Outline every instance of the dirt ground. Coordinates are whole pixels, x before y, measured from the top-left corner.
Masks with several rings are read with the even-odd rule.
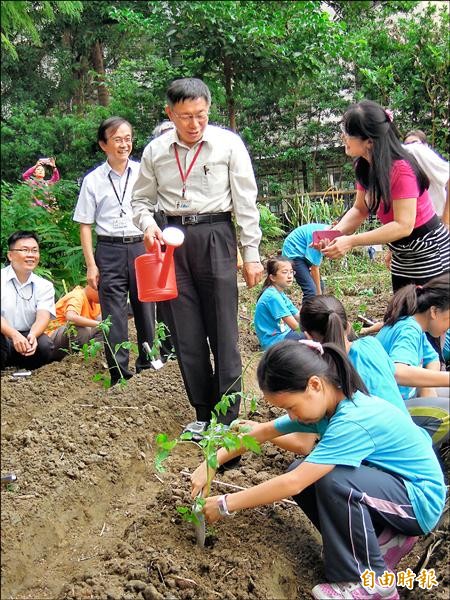
[[[179,517],[175,507],[189,503],[189,479],[181,471],[193,471],[201,458],[193,444],[178,446],[167,463],[167,471],[161,475],[153,468],[155,434],[165,432],[174,438],[195,414],[187,402],[178,366],[171,361],[160,371],[144,372],[132,378],[124,389],[105,390],[91,379],[102,367],[99,359],[86,364],[80,356],[67,357],[62,363],[49,365],[33,373],[30,378],[12,379],[11,371],[3,373],[1,395],[2,472],[16,472],[19,481],[1,492],[2,599],[208,600],[300,600],[309,597],[309,590],[323,579],[320,537],[297,507],[283,503],[248,511],[216,524],[204,550],[196,546],[193,528]],[[426,568],[435,568],[439,585],[428,592],[417,588],[402,594],[402,598],[447,599],[449,578],[447,567],[448,535],[437,532],[422,539],[400,566],[414,570],[422,564],[428,547],[435,545]],[[294,457],[265,445],[261,456],[246,455],[239,468],[217,476],[218,481],[245,487],[262,481],[285,470]],[[242,304],[240,341],[244,362],[258,346]],[[255,419],[273,418],[276,413],[261,402]],[[373,303],[372,316],[382,316],[383,298]],[[255,386],[253,370],[247,377],[247,389]],[[228,491],[222,484],[214,484],[213,493]]]

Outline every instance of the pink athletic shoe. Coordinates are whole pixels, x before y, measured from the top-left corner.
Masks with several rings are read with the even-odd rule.
[[[412,549],[419,538],[417,537],[409,536],[399,533],[395,533],[390,527],[383,530],[378,539],[381,553],[384,559],[387,570],[394,571],[396,567],[403,557],[407,555]]]
[[[375,590],[367,590],[359,583],[349,582],[343,583],[323,583],[316,586],[311,590],[312,597],[319,600],[335,600],[339,599],[344,600],[399,600],[399,595],[395,586],[388,588],[381,588],[377,585]]]

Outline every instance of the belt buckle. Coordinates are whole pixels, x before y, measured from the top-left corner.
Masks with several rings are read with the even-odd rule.
[[[123,243],[128,244],[133,242],[134,236],[124,236],[122,239]]]
[[[181,221],[183,225],[191,225],[198,224],[198,215],[182,215],[181,217]]]

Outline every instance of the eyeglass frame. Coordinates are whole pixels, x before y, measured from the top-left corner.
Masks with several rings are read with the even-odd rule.
[[[171,113],[174,115],[184,123],[187,124],[195,120],[199,122],[199,123],[203,123],[207,121],[209,117],[209,112],[206,112],[205,116],[201,115],[181,115],[177,113],[172,109],[171,108]]]
[[[133,138],[132,136],[122,137],[124,138],[110,136],[106,141],[107,144],[111,140],[114,144],[119,145],[122,143],[124,143],[128,144],[133,142]]]
[[[40,249],[38,248],[26,248],[14,249],[16,248],[8,250],[11,252],[18,252],[24,254],[30,254],[35,255],[40,254]]]

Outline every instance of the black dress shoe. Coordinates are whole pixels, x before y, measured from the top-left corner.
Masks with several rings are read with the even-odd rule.
[[[240,464],[242,456],[238,456],[234,458],[219,466],[217,470],[217,473],[221,474],[229,470],[231,470],[237,468]]]
[[[135,366],[136,374],[139,374],[141,371],[149,369],[152,369],[153,367],[151,363],[145,364],[137,364],[137,362]]]

